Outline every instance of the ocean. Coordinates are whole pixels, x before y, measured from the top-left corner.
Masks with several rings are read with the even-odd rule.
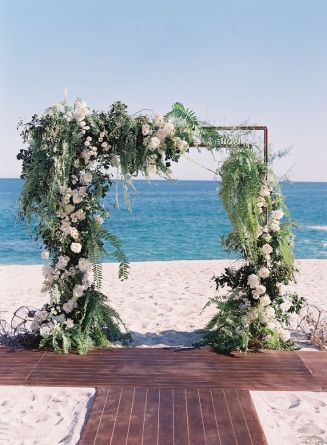
[[[121,238],[124,250],[130,261],[182,260],[195,259],[216,259],[233,258],[224,251],[219,238],[229,232],[230,225],[218,196],[219,183],[212,181],[134,181],[136,191],[130,191],[132,211],[130,212],[126,207],[120,185],[113,187],[104,201],[105,206],[111,208],[111,217],[104,225]],[[294,249],[297,258],[327,259],[327,183],[294,182],[283,184],[283,191],[292,216],[298,225],[295,231]],[[0,264],[41,264],[40,252],[42,245],[34,240],[32,228],[23,223],[17,223],[17,202],[22,183],[20,179],[0,179]],[[104,261],[110,262],[115,260],[110,254]],[[117,195],[119,199],[119,208],[115,207]]]

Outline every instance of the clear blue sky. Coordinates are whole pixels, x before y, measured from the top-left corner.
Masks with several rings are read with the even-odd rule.
[[[178,100],[195,110],[200,117],[217,124],[237,124],[244,121],[268,125],[271,133],[271,142],[275,148],[293,147],[292,154],[280,163],[278,170],[281,174],[296,162],[291,175],[292,180],[316,180],[327,181],[327,146],[326,139],[327,105],[327,0],[72,0],[0,0],[1,12],[0,80],[1,92],[0,127],[1,135],[0,158],[0,177],[17,177],[21,166],[14,157],[21,145],[16,129],[18,118],[29,119],[31,115],[62,99],[65,86],[72,102],[77,95],[83,97],[93,108],[105,109],[115,100],[125,101],[132,112],[145,108],[166,112],[174,101]],[[207,178],[209,174],[185,160],[175,171],[179,178]],[[208,155],[203,154],[200,161],[212,168],[213,164]]]

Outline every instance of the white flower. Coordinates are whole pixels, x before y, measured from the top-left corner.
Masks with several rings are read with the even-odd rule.
[[[89,136],[85,139],[88,141],[92,141],[92,137]]]
[[[63,305],[63,310],[67,313],[69,313],[73,311],[75,304],[73,300],[71,299],[69,300],[65,303]]]
[[[261,267],[259,271],[259,276],[264,279],[268,277],[270,274],[270,273],[269,269],[265,267]]]
[[[284,213],[282,209],[280,209],[272,211],[271,215],[273,219],[279,220],[283,218],[284,214]]]
[[[182,153],[186,152],[189,147],[188,143],[180,138],[179,137],[175,137],[174,140],[176,146],[180,151]]]
[[[88,113],[87,105],[86,104],[83,100],[79,99],[78,98],[75,102],[74,107],[74,113],[75,119],[79,122],[85,121],[84,120],[85,118]]]
[[[252,274],[248,277],[247,284],[252,288],[254,288],[259,285],[260,281],[258,276],[256,274]]]
[[[270,191],[268,186],[264,185],[263,185],[260,190],[260,193],[259,193],[261,197],[265,197],[270,196]]]
[[[270,226],[271,230],[274,232],[278,232],[280,229],[279,221],[273,221]]]
[[[155,113],[154,116],[154,121],[155,125],[160,126],[163,124],[163,117],[161,113]]]
[[[258,284],[260,285],[256,286],[255,291],[256,294],[259,295],[264,294],[266,291],[266,287],[263,285]]]
[[[273,307],[269,305],[265,307],[265,314],[268,320],[271,320],[275,318],[275,311]]]
[[[45,260],[49,259],[49,255],[50,255],[48,250],[44,250],[41,254],[41,258],[44,260]]]
[[[102,142],[101,145],[102,148],[106,148],[108,145],[108,143],[106,142]]]
[[[259,299],[259,295],[256,291],[255,288],[252,292],[252,295],[254,299]]]
[[[281,340],[285,342],[289,340],[290,338],[290,332],[286,330],[282,329],[280,329],[279,332],[279,336]]]
[[[86,185],[90,184],[92,181],[92,174],[90,173],[86,173],[82,175],[82,183]]]
[[[264,244],[262,248],[263,252],[268,255],[273,252],[273,251],[272,247],[268,244]]]
[[[96,215],[95,218],[94,218],[97,223],[101,225],[103,224],[104,220],[100,215]]]
[[[71,250],[75,253],[79,253],[81,252],[82,246],[80,243],[72,243],[71,246]]]
[[[78,159],[77,158],[74,162],[74,167],[77,168],[80,166],[80,163]]]
[[[88,259],[84,258],[80,258],[79,261],[78,266],[81,271],[81,272],[85,273],[90,271],[92,267],[92,264]]]
[[[76,299],[80,298],[83,294],[85,289],[85,287],[79,284],[75,285],[75,286],[73,290],[73,297]]]
[[[66,318],[65,314],[59,314],[61,315],[57,315],[53,317],[53,321],[54,319],[57,323],[62,324],[65,322]]]
[[[148,163],[146,167],[147,174],[150,175],[155,175],[157,171],[156,164],[150,163]]]
[[[99,136],[101,137],[99,138],[103,138],[105,136],[105,132],[101,132]]]
[[[73,227],[71,227],[70,230],[70,234],[73,239],[77,240],[79,237],[79,233],[77,229]]]
[[[86,140],[84,143],[85,146],[88,147],[92,144],[91,143],[89,140]]]
[[[148,143],[148,148],[153,151],[157,149],[158,147],[159,149],[160,143],[160,139],[157,137],[155,136],[151,138],[149,144]]]
[[[71,259],[67,256],[60,255],[58,259],[58,261],[56,265],[56,269],[65,269],[67,266],[70,260]]]
[[[72,319],[68,318],[67,317],[66,324],[67,329],[70,329],[74,327],[74,321]]]
[[[150,126],[148,124],[144,124],[143,126],[142,124],[142,132],[143,136],[147,136],[149,134],[150,130]]]
[[[40,334],[42,337],[46,337],[46,336],[50,335],[51,331],[51,330],[46,324],[42,326],[41,326],[40,330]]]
[[[173,135],[175,129],[173,124],[171,122],[167,122],[163,127],[158,129],[156,134],[160,140],[164,140],[165,138]]]
[[[266,294],[261,297],[260,298],[260,304],[263,306],[268,306],[271,302],[269,295]]]
[[[86,216],[85,213],[83,209],[79,209],[79,210],[74,213],[76,214],[74,214],[77,220],[84,220]]]
[[[267,242],[271,241],[272,238],[270,234],[268,233],[264,233],[262,236],[263,239]]]
[[[276,286],[278,289],[279,295],[282,296],[286,293],[286,286],[282,283],[277,283]]]

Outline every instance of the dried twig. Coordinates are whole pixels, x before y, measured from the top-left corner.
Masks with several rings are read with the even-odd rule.
[[[308,335],[310,342],[314,345],[318,347],[322,350],[327,351],[327,311],[323,310],[318,307],[314,305],[307,305],[304,309],[305,313],[300,319],[296,329]]]

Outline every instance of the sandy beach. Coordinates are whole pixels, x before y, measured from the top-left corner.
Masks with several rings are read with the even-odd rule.
[[[104,264],[103,292],[110,297],[111,305],[117,309],[133,337],[133,346],[144,347],[179,346],[191,346],[201,338],[199,332],[214,313],[214,307],[201,312],[209,297],[213,296],[214,288],[211,279],[214,274],[219,274],[231,262],[223,260],[213,261],[180,261],[136,263],[131,264],[129,279],[125,282],[120,282],[117,276],[117,264]],[[0,410],[1,421],[9,425],[17,418],[19,423],[13,428],[15,434],[20,431],[24,434],[28,431],[29,438],[15,443],[15,436],[5,443],[20,444],[43,444],[38,427],[31,432],[28,426],[28,419],[40,419],[37,425],[54,433],[51,444],[56,444],[65,437],[64,444],[73,444],[77,442],[88,405],[93,395],[93,390],[71,390],[58,388],[54,391],[44,388],[22,388],[2,387],[0,391],[0,409],[8,414],[3,415]],[[307,444],[308,435],[326,437],[322,425],[327,425],[326,408],[326,393],[290,394],[275,392],[273,393],[255,393],[254,399],[259,416],[264,426],[270,445],[276,444],[276,430],[285,441],[278,440],[279,445],[294,444],[289,438],[296,434],[298,444]],[[47,296],[41,293],[42,279],[41,266],[13,266],[0,266],[0,301],[1,317],[9,322],[15,309],[23,305],[39,308],[47,301]],[[298,265],[300,271],[294,288],[312,304],[327,310],[327,260],[299,260]],[[302,431],[294,417],[300,409],[300,419],[308,413],[311,417]],[[15,391],[19,391],[20,399],[18,406],[13,406],[10,401]],[[63,417],[60,428],[53,428],[55,420]],[[46,416],[42,415],[44,400],[47,400]],[[292,408],[293,400],[300,400],[296,404],[296,410]],[[56,401],[59,397],[60,401],[60,410]]]

